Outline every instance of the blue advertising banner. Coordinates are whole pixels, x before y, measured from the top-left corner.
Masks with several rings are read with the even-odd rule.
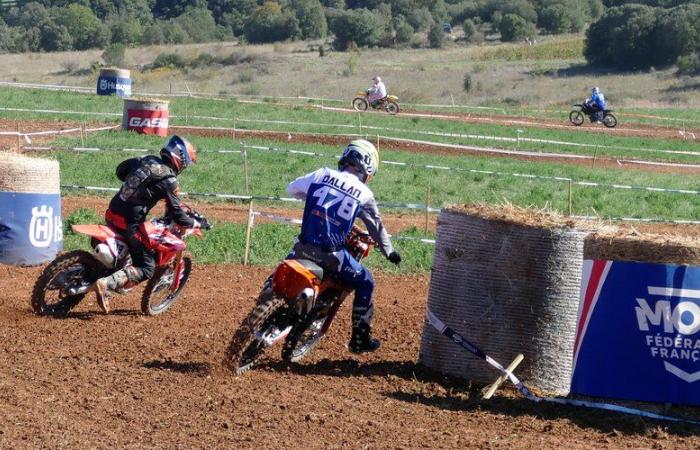
[[[120,97],[130,97],[132,88],[132,80],[129,78],[103,76],[98,77],[97,94],[100,95],[113,95],[115,94]]]
[[[598,260],[585,261],[574,351],[574,365],[571,392],[584,395],[679,404],[700,405],[700,267]]]
[[[15,265],[35,265],[52,260],[62,248],[63,240],[63,227],[61,219],[61,201],[59,193],[49,194],[0,192],[0,263]]]

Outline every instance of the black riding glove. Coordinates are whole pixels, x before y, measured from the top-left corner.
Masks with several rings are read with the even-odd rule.
[[[397,251],[393,251],[388,255],[387,259],[392,263],[396,265],[399,265],[402,259],[400,255]]]

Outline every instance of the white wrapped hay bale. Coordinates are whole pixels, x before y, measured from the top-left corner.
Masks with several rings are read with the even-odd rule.
[[[35,265],[52,260],[62,248],[63,236],[61,216],[59,161],[27,157],[11,153],[0,152],[0,263],[16,265]]]
[[[505,365],[521,352],[526,358],[517,371],[519,377],[530,386],[558,394],[568,394],[572,364],[572,353],[577,315],[585,232],[574,228],[573,223],[553,214],[537,213],[517,208],[471,207],[444,209],[438,218],[437,239],[428,304],[428,308],[444,322]],[[440,372],[483,382],[491,382],[497,374],[490,366],[469,354],[440,334],[426,321],[422,340],[420,360],[427,366]]]

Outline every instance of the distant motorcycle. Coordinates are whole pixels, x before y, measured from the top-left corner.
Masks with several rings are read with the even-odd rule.
[[[399,113],[400,109],[398,102],[398,97],[393,95],[389,95],[383,99],[377,100],[376,106],[372,106],[368,99],[370,95],[370,90],[365,90],[367,91],[357,93],[351,102],[353,109],[360,111],[366,111],[371,105],[373,109],[381,109],[392,115],[395,115]]]
[[[60,255],[43,270],[36,282],[32,293],[31,304],[34,312],[39,315],[65,316],[84,298],[92,284],[98,279],[116,272],[132,262],[125,239],[118,231],[107,225],[92,225],[72,225],[74,231],[91,237],[92,253],[81,250],[75,250]],[[201,227],[185,228],[178,225],[168,216],[143,223],[149,238],[143,240],[147,248],[156,253],[156,267],[154,275],[147,283],[142,297],[141,310],[145,315],[156,315],[164,312],[171,307],[183,290],[188,280],[192,266],[191,258],[182,255],[186,247],[185,239],[192,235],[202,237],[202,229],[208,230],[212,227],[201,214],[188,209],[188,215],[200,223]],[[125,294],[133,289],[123,288],[116,293]]]
[[[592,123],[594,121],[593,116],[596,112],[588,104],[577,104],[573,105],[575,109],[570,112],[569,117],[571,123],[577,126],[583,125],[585,119],[587,115]],[[602,123],[609,128],[614,128],[618,123],[617,119],[610,109],[604,109]]]

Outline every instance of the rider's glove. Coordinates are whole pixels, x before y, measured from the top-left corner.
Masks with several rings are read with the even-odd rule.
[[[388,255],[387,259],[392,263],[396,265],[399,265],[402,259],[400,255],[397,251],[393,251]]]

